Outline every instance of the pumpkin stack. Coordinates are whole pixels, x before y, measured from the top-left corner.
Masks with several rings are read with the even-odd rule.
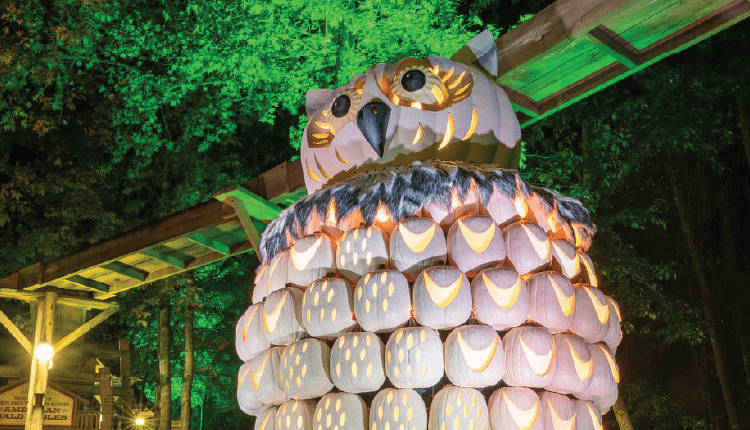
[[[581,203],[524,183],[516,171],[458,161],[433,161],[374,168],[334,181],[295,203],[268,227],[261,240],[262,263],[257,273],[251,304],[236,326],[236,351],[244,363],[239,369],[237,395],[241,410],[256,417],[255,430],[400,430],[601,429],[601,416],[617,400],[618,369],[613,357],[621,338],[619,309],[614,301],[599,290],[596,273],[587,253],[595,228]],[[486,78],[477,69],[473,81]],[[431,130],[439,145],[441,132]]]

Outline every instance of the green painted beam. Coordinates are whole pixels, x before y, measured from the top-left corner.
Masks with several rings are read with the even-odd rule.
[[[290,193],[284,193],[269,200],[269,202],[280,205],[287,206],[291,206],[295,202],[301,198],[307,195],[307,190],[305,187],[301,187],[296,190]]]
[[[592,43],[607,53],[616,60],[630,69],[636,68],[640,62],[638,54],[632,46],[626,41],[615,34],[605,26],[600,25],[589,32],[585,37]]]
[[[149,274],[149,272],[126,264],[119,261],[114,261],[109,263],[101,265],[100,267],[142,282],[144,282]]]
[[[233,197],[243,203],[249,216],[262,220],[272,220],[277,218],[281,212],[281,208],[274,204],[251,192],[242,187],[238,186],[237,188],[215,196],[216,199],[223,202],[225,200],[229,197]]]
[[[187,266],[194,258],[187,255],[176,252],[165,253],[153,248],[147,248],[138,252],[142,254],[165,263],[183,270],[187,268]]]
[[[109,286],[91,279],[86,278],[79,275],[74,275],[65,279],[68,281],[95,291],[100,292],[105,292],[105,293],[109,291]]]
[[[232,252],[230,246],[226,244],[215,239],[211,238],[199,233],[192,233],[185,236],[185,237],[198,244],[216,251],[226,255],[231,255]]]

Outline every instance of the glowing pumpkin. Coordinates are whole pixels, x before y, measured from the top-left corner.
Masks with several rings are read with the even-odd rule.
[[[360,396],[355,394],[345,393],[329,393],[322,397],[317,404],[314,415],[314,423],[313,428],[316,430],[368,430],[368,420],[369,416],[367,406]]]
[[[482,271],[475,277],[471,284],[471,288],[473,307],[477,320],[499,331],[518,326],[525,322],[528,316],[530,303],[529,292],[526,283],[515,270],[507,268],[490,268]]]
[[[610,349],[614,351],[620,343],[622,338],[621,319],[620,309],[616,302],[610,296],[605,296],[610,310],[609,313],[608,329],[603,341],[608,345]]]
[[[302,338],[306,333],[302,324],[301,311],[301,302],[304,293],[299,289],[292,287],[287,287],[280,290],[275,291],[269,295],[264,304],[261,315],[264,329],[269,341],[275,345],[287,345]]]
[[[326,278],[314,282],[305,290],[301,307],[304,327],[310,335],[326,339],[334,338],[354,326],[356,322],[353,317],[352,302],[352,292],[351,287],[346,280],[338,278]]]
[[[556,369],[554,376],[545,389],[564,394],[571,394],[575,396],[579,396],[587,390],[592,378],[594,365],[588,346],[584,340],[577,336],[568,334],[554,334]]]
[[[276,430],[313,430],[314,416],[316,402],[312,400],[289,400],[280,406],[276,413]]]
[[[413,281],[418,273],[425,267],[445,262],[447,255],[447,245],[443,231],[435,221],[426,218],[412,217],[399,222],[390,239],[389,249],[392,265],[406,276],[408,280]]]
[[[578,256],[574,246],[569,242],[565,240],[555,240],[551,242],[551,248],[552,258],[555,264],[555,268],[567,278],[572,279],[580,273],[580,266]]]
[[[566,396],[560,394],[544,391],[540,398],[541,411],[543,418],[545,429],[554,430],[576,430],[576,410],[572,401]]]
[[[335,273],[334,244],[329,236],[323,233],[316,233],[311,235],[305,236],[300,238],[295,241],[290,250],[287,269],[288,282],[296,285],[300,287],[305,288],[315,281],[324,277],[330,273]]]
[[[246,361],[256,356],[261,352],[269,348],[271,344],[264,329],[262,319],[263,303],[257,303],[250,306],[237,323],[235,334],[235,344],[237,353],[241,360]]]
[[[572,322],[569,329],[583,338],[586,342],[595,343],[603,340],[606,336],[609,329],[610,319],[609,313],[610,309],[609,305],[603,293],[598,288],[594,288],[587,284],[576,284],[575,287],[576,304]]]
[[[557,273],[549,271],[533,274],[528,281],[530,300],[529,319],[546,327],[550,332],[555,333],[567,330],[572,322],[576,303],[576,294],[573,286],[567,278]]]
[[[507,258],[512,264],[518,273],[523,275],[543,266],[551,261],[551,245],[544,230],[537,225],[518,222],[511,224],[503,229],[503,233],[505,237]]]
[[[414,284],[412,298],[416,319],[420,324],[437,329],[453,328],[462,324],[470,317],[472,302],[470,284],[465,275],[455,267],[449,266],[434,266],[426,269],[420,273]]]
[[[427,412],[424,402],[417,392],[411,389],[399,389],[387,388],[377,393],[372,401],[370,409],[370,430],[398,430],[402,429],[419,430],[426,430],[427,426]]]
[[[428,426],[428,430],[459,429],[490,430],[489,417],[486,401],[482,393],[475,389],[451,386],[445,386],[433,398],[430,406]]]
[[[333,382],[339,390],[354,393],[358,393],[374,391],[380,388],[384,382],[386,377],[384,371],[383,359],[385,346],[377,335],[373,333],[363,332],[365,333],[346,333],[339,337],[334,344],[331,351],[330,372]]]
[[[577,399],[573,399],[576,415],[576,430],[603,430],[601,413],[592,402]]]
[[[410,319],[412,306],[408,281],[401,272],[394,270],[381,270],[368,273],[358,281],[355,291],[354,310],[357,321],[364,330],[372,332],[385,332],[394,330],[403,325]]]
[[[470,325],[455,328],[448,336],[444,346],[445,372],[451,382],[456,386],[481,388],[497,384],[501,380],[505,370],[505,358],[500,337],[491,327],[480,325]]]
[[[254,426],[254,430],[275,430],[276,418],[276,407],[270,407],[263,410],[257,414]]]
[[[266,406],[277,405],[284,401],[288,398],[283,389],[281,377],[281,368],[280,363],[284,347],[274,347],[265,351],[248,362],[249,367],[244,379],[247,382],[244,388]]]
[[[257,274],[253,291],[253,303],[259,303],[271,293],[285,287],[287,283],[287,274],[289,254],[289,249],[277,254],[271,262],[263,265],[259,270]]]
[[[502,387],[495,391],[490,397],[488,403],[489,417],[492,429],[495,430],[501,429],[506,430],[539,430],[543,428],[543,419],[541,418],[539,397],[532,389],[525,387]]]
[[[383,233],[377,227],[372,226],[365,228],[364,227],[351,230],[342,235],[339,239],[336,246],[336,263],[340,274],[353,281],[356,281],[367,272],[378,269],[387,267],[389,263],[388,249],[386,243]]]
[[[487,267],[501,264],[505,258],[505,243],[501,232],[491,217],[470,217],[459,219],[450,227],[447,237],[447,243],[449,262],[457,267],[469,277],[473,277],[480,270]]]
[[[425,388],[434,385],[442,378],[444,369],[443,352],[443,346],[439,336],[435,330],[425,327],[406,327],[397,330],[391,334],[386,345],[386,374],[393,385],[399,388]]]
[[[506,360],[506,371],[502,380],[509,386],[522,386],[542,388],[549,384],[555,373],[555,348],[554,339],[547,329],[539,327],[524,326],[510,329],[503,337],[503,343]]]
[[[610,350],[604,344],[590,344],[589,349],[593,362],[593,371],[591,383],[583,393],[578,397],[584,400],[592,400],[600,409],[607,408],[613,404],[617,397],[617,385],[619,382],[619,370],[615,362],[614,357]],[[614,399],[611,398],[614,392]]]
[[[291,344],[286,347],[281,358],[281,380],[284,391],[291,399],[309,399],[322,396],[334,387],[329,374],[330,358],[330,349],[326,343],[317,339],[309,338]]]
[[[252,362],[246,362],[240,367],[238,375],[237,398],[240,409],[247,414],[252,415],[257,415],[267,406],[262,402],[260,400],[253,389],[252,391],[250,374],[252,369]]]

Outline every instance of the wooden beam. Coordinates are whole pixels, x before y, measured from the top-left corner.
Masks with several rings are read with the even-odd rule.
[[[537,117],[541,113],[539,105],[536,101],[514,89],[506,86],[502,86],[512,104],[514,111],[519,112],[519,111],[531,117]]]
[[[61,305],[69,306],[86,309],[107,309],[113,306],[111,303],[80,297],[62,295],[58,294],[57,303]],[[29,302],[35,302],[44,297],[46,292],[42,291],[31,291],[4,289],[0,287],[0,298],[5,299],[14,299]]]
[[[100,292],[105,292],[109,290],[109,286],[100,282],[77,275],[73,275],[66,278],[66,280],[70,282],[86,288],[90,290]]]
[[[100,267],[110,271],[144,282],[147,276],[148,276],[148,272],[133,266],[128,265],[119,261],[114,261],[109,263],[101,265]]]
[[[586,33],[601,23],[604,18],[632,0],[585,1],[577,0],[559,0],[538,13],[532,18],[497,39],[496,44],[498,51],[498,71],[501,76],[539,55],[543,54],[553,47],[575,35]]]
[[[606,51],[608,54],[627,67],[633,69],[642,63],[639,53],[631,44],[608,28],[603,25],[599,25],[591,30],[586,36],[588,40],[595,44],[598,47]]]
[[[54,348],[56,354],[64,348],[72,343],[115,313],[119,309],[115,304],[109,308],[103,311],[84,324],[79,327],[55,343]]]
[[[260,242],[260,235],[257,229],[255,228],[253,219],[251,218],[246,209],[246,205],[236,197],[228,196],[223,201],[234,209],[244,230],[247,237],[251,244],[256,255],[260,259],[260,254],[259,250]]]
[[[149,248],[138,251],[142,254],[170,265],[182,270],[186,269],[186,268],[194,258],[185,254],[180,253],[176,251],[168,254],[164,253],[153,248]]]
[[[253,218],[264,220],[272,220],[278,217],[281,211],[281,208],[240,186],[237,186],[233,189],[228,190],[213,195],[216,199],[223,202],[229,198],[232,198],[240,202],[244,205],[247,212]]]
[[[223,254],[227,256],[231,254],[230,246],[213,238],[210,238],[203,234],[195,232],[197,233],[192,233],[185,236],[188,239],[198,244],[207,248],[212,249]]]
[[[11,334],[21,345],[29,354],[32,354],[32,344],[28,339],[12,321],[8,318],[4,312],[0,310],[0,323],[7,328]]]

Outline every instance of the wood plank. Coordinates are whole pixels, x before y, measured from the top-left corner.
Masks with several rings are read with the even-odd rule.
[[[147,248],[139,251],[140,253],[180,269],[184,270],[194,258],[185,254],[175,251],[169,253],[165,253],[155,248]]]
[[[7,316],[1,309],[0,311],[0,322],[21,345],[31,356],[32,352],[32,346],[31,342],[18,328]]]
[[[119,261],[114,261],[100,266],[100,267],[143,282],[146,278],[148,276],[148,272],[126,264],[122,263]]]
[[[108,309],[104,310],[95,316],[90,320],[67,335],[54,344],[55,353],[58,353],[67,346],[74,342],[86,333],[118,311],[118,306],[114,305]]]
[[[601,49],[603,49],[619,62],[629,68],[636,68],[642,61],[639,57],[638,51],[626,40],[614,32],[610,29],[603,25],[599,25],[590,31],[587,36],[587,39]]]
[[[522,112],[531,117],[537,117],[540,113],[540,108],[537,102],[533,100],[526,95],[515,90],[515,89],[505,86],[502,87],[508,96],[516,112]]]
[[[185,236],[189,239],[201,245],[219,252],[225,255],[230,255],[231,253],[229,244],[224,243],[216,239],[211,238],[204,234],[195,232],[197,233],[192,233]]]
[[[70,282],[81,286],[94,291],[104,292],[108,291],[109,287],[108,285],[79,275],[74,275],[66,278],[66,280]]]
[[[629,0],[610,0],[603,2],[572,0],[559,0],[538,13],[528,21],[498,38],[496,44],[498,51],[498,70],[501,75],[507,73],[577,34],[586,33],[601,23],[604,18],[629,2]]]
[[[240,186],[238,186],[233,190],[213,195],[216,199],[222,202],[231,197],[239,201],[244,205],[247,212],[251,217],[263,220],[272,220],[278,217],[281,210],[278,206],[264,199]]]

